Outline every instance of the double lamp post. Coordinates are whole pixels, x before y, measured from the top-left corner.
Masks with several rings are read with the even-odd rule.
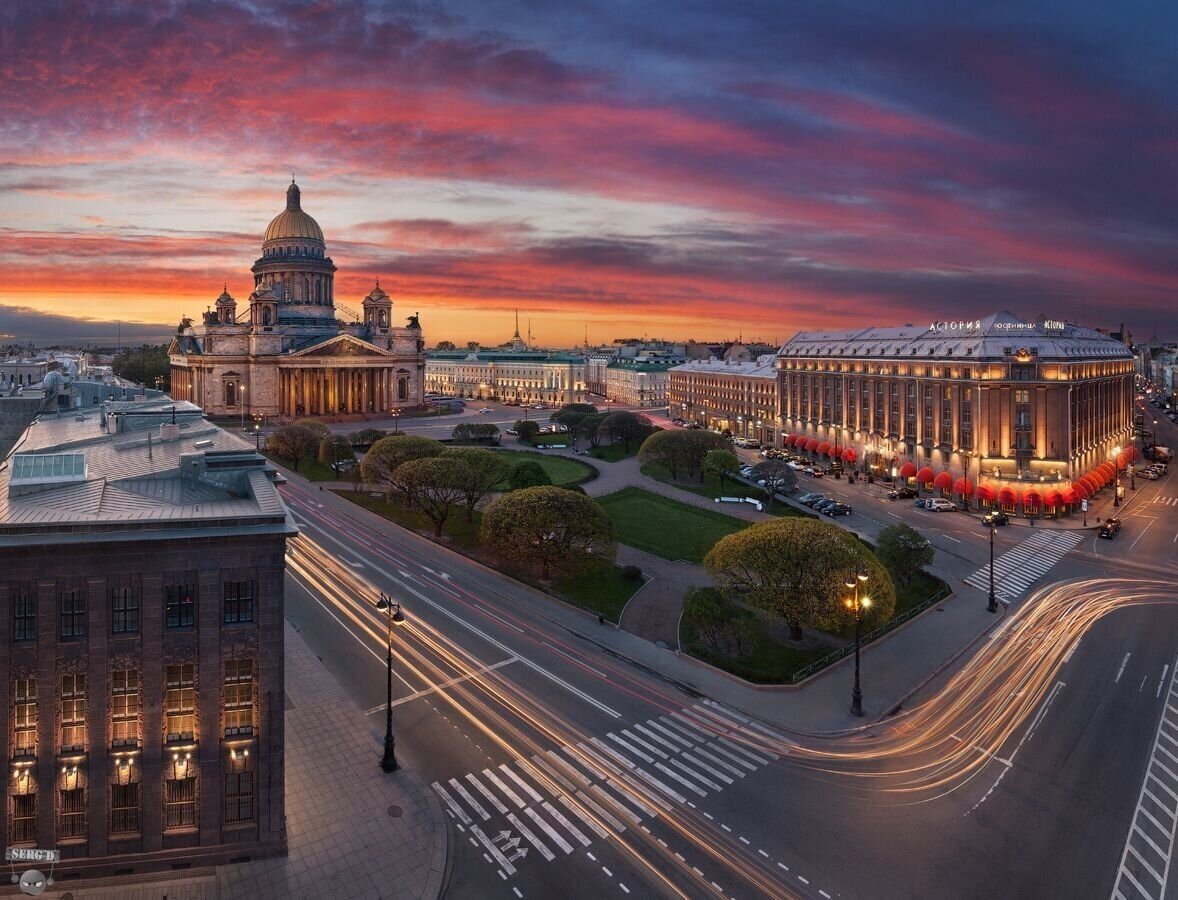
[[[854,645],[855,663],[855,671],[852,695],[851,714],[861,718],[864,714],[862,703],[862,694],[860,682],[860,631],[862,611],[870,607],[871,603],[870,599],[867,595],[860,596],[860,585],[868,580],[868,574],[865,568],[861,567],[857,572],[847,578],[845,586],[852,591],[852,596],[845,601],[846,606],[853,612],[855,624],[855,641]]]
[[[382,592],[376,604],[376,609],[386,613],[387,633],[387,653],[386,662],[387,672],[386,729],[383,754],[380,765],[385,772],[393,772],[399,768],[395,755],[395,741],[392,729],[392,634],[394,625],[403,626],[406,620],[399,603],[394,602]]]

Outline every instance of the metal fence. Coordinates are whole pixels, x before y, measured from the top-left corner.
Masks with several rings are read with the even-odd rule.
[[[861,646],[868,644],[924,611],[946,597],[952,592],[946,584],[942,589],[928,599],[908,609],[859,638]],[[795,684],[824,668],[852,654],[855,646],[853,641],[843,647],[794,672],[791,677],[791,683]]]

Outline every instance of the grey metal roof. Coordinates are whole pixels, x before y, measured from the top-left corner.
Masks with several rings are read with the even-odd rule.
[[[176,529],[196,529],[201,533],[227,528],[290,534],[296,531],[277,490],[267,474],[268,463],[240,440],[200,417],[200,407],[167,399],[105,404],[102,408],[41,417],[30,426],[0,468],[0,546],[63,539],[113,540],[132,536],[137,539],[175,537]]]
[[[754,360],[739,362],[730,362],[712,357],[705,360],[694,360],[673,368],[671,372],[690,372],[708,374],[725,375],[772,379],[776,377],[775,354],[766,354],[758,357]]]
[[[1028,322],[1005,310],[981,320],[935,322],[925,326],[873,327],[843,331],[822,331],[800,332],[784,344],[778,352],[778,357],[841,357],[851,359],[879,358],[883,359],[994,360],[1008,359],[1023,349],[1039,360],[1078,361],[1101,359],[1132,359],[1132,351],[1122,343],[1092,329],[1060,321],[1039,320]]]

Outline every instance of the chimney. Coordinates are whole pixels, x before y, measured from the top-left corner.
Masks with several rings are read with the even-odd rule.
[[[161,423],[159,431],[159,438],[161,442],[166,442],[180,439],[180,428],[178,424],[172,423]]]

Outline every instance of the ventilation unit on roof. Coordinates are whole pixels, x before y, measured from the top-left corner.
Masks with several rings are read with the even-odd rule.
[[[193,447],[197,449],[202,449],[212,447],[214,444],[213,440],[209,439],[194,441]]]

